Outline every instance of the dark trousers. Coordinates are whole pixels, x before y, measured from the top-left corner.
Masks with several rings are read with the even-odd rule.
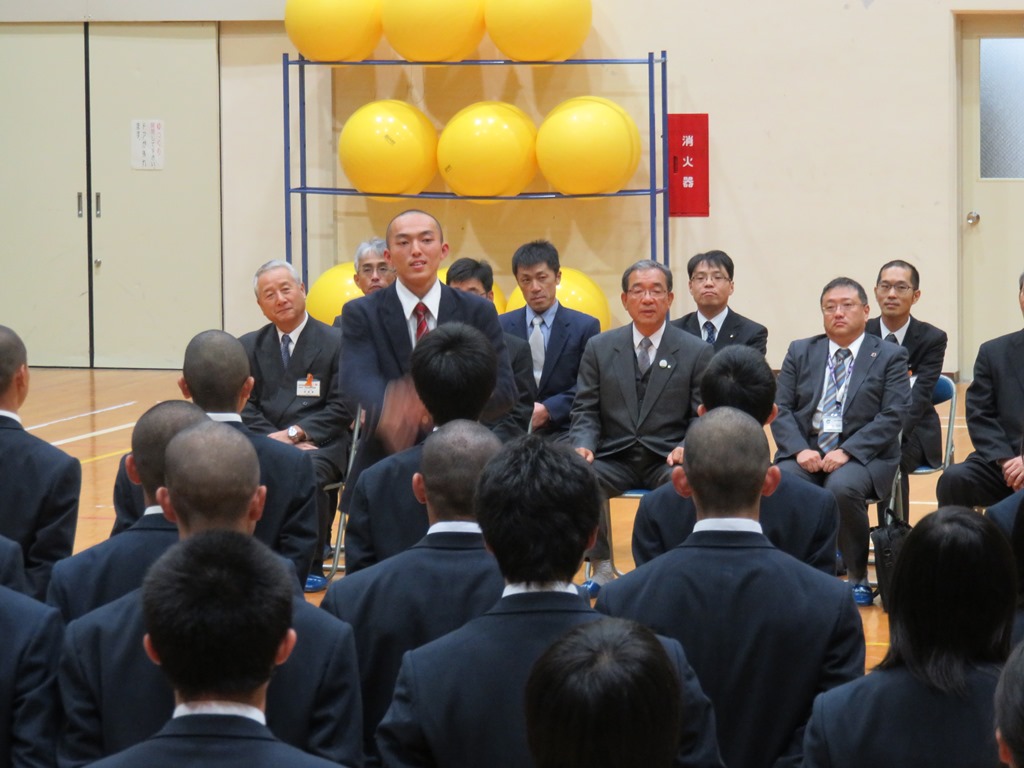
[[[939,507],[953,505],[969,507],[988,507],[1010,496],[1014,492],[1006,484],[1000,467],[993,462],[986,461],[976,454],[971,454],[964,462],[950,466],[940,476],[936,489]]]

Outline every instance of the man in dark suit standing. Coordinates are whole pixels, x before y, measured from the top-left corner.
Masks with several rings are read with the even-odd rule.
[[[84,765],[137,744],[159,731],[175,710],[174,694],[158,668],[149,662],[141,645],[145,631],[140,590],[136,590],[68,624],[59,669],[59,689],[66,721],[58,736],[58,757],[61,767]],[[292,601],[293,625],[299,637],[294,654],[275,671],[267,696],[267,724],[276,737],[293,746],[344,765],[359,766],[362,759],[359,681],[352,628],[308,603],[296,586]],[[156,495],[165,515],[177,523],[182,540],[207,531],[233,531],[251,535],[263,509],[267,489],[259,484],[260,464],[251,441],[228,425],[207,421],[177,434],[166,448],[165,485]],[[232,596],[248,596],[249,583],[229,579],[217,583],[217,592]],[[241,648],[249,639],[236,637]]]
[[[378,730],[377,741],[385,766],[409,766],[519,768],[532,764],[526,734],[524,691],[533,664],[555,640],[572,628],[601,618],[579,595],[571,581],[581,563],[584,550],[594,542],[602,496],[591,471],[569,449],[530,435],[509,443],[486,466],[477,487],[475,509],[487,545],[496,558],[506,584],[501,600],[488,612],[449,634],[404,654],[392,702]],[[677,764],[689,766],[721,766],[712,710],[678,643],[661,638],[681,684],[682,733]]]
[[[937,489],[939,506],[987,506],[994,505],[1024,488],[1024,460],[1022,456],[1022,436],[1024,432],[1024,329],[981,344],[975,363],[973,380],[966,392],[966,417],[968,430],[974,450],[965,461],[948,467],[939,478]],[[1019,303],[1024,313],[1024,273],[1019,280]]]
[[[711,344],[716,352],[733,345],[743,345],[751,347],[762,354],[766,353],[768,332],[766,327],[744,317],[730,308],[727,303],[734,290],[734,263],[725,251],[713,250],[705,253],[698,253],[689,260],[687,267],[689,290],[698,309],[672,321],[673,325]]]
[[[227,424],[252,442],[260,462],[261,484],[268,488],[263,513],[255,529],[255,537],[293,562],[300,583],[304,583],[317,554],[318,524],[317,502],[319,494],[311,458],[316,452],[304,451],[249,429],[239,415],[248,402],[254,387],[254,378],[250,375],[249,360],[241,342],[223,331],[209,330],[197,334],[187,346],[178,384],[183,396],[191,399],[213,420]],[[131,522],[141,516],[144,505],[140,487],[129,480],[125,468],[127,459],[123,459],[115,484],[115,497],[123,499],[117,520]],[[128,503],[133,503],[134,518],[128,515]]]
[[[0,534],[17,542],[22,550],[29,593],[42,601],[45,597],[54,562],[71,555],[77,523],[82,468],[78,460],[25,431],[17,412],[26,400],[29,389],[29,374],[26,349],[20,337],[10,328],[0,325]]]
[[[504,442],[527,433],[530,429],[535,406],[537,387],[534,379],[532,353],[529,343],[505,329],[504,338],[508,352],[518,394],[518,398],[513,408],[497,420],[486,424]],[[472,293],[494,303],[493,280],[493,270],[486,261],[464,257],[454,261],[447,270],[445,282],[452,289]]]
[[[424,445],[419,444],[383,459],[358,476],[348,509],[349,519],[346,531],[346,573],[350,575],[412,547],[426,535],[429,526],[426,506],[414,493],[412,479],[419,469]],[[448,323],[429,334],[414,349],[411,356],[411,378],[417,394],[436,426],[458,419],[477,420],[495,384],[497,357],[492,346],[484,335],[476,329],[463,323]]]
[[[423,432],[427,414],[408,377],[411,351],[418,340],[442,323],[462,322],[480,329],[493,346],[498,357],[497,383],[481,418],[494,421],[510,409],[518,396],[502,333],[493,305],[479,297],[450,289],[437,279],[438,264],[447,256],[449,248],[437,219],[420,210],[407,210],[393,218],[386,230],[387,258],[396,273],[396,281],[384,289],[346,303],[344,317],[341,374],[341,389],[350,405],[364,408],[365,425],[351,474],[346,483],[341,506],[347,511],[358,474],[385,456],[412,446]]]
[[[537,392],[531,419],[533,431],[547,438],[567,441],[569,432],[571,407],[575,396],[580,363],[587,341],[601,331],[596,318],[561,305],[557,299],[557,290],[561,277],[559,255],[554,245],[543,239],[521,245],[513,255],[512,270],[527,305],[498,317],[505,332],[528,342],[531,351],[532,373]]]
[[[284,663],[296,647],[296,633],[292,626],[291,575],[270,551],[243,534],[221,531],[202,533],[172,549],[154,565],[142,589],[146,653],[174,688],[176,704],[172,719],[157,733],[134,747],[95,763],[108,768],[139,766],[161,767],[241,765],[275,767],[327,768],[335,763],[305,753],[278,740],[266,726],[267,691],[272,669]]]
[[[368,766],[381,764],[373,735],[389,705],[403,654],[462,626],[467,621],[485,612],[500,599],[504,583],[494,557],[487,552],[473,509],[473,494],[482,468],[502,444],[485,426],[459,419],[446,424],[430,435],[424,443],[420,471],[414,474],[412,482],[417,499],[426,505],[430,525],[425,537],[409,549],[371,567],[332,583],[320,607],[351,625],[355,632],[362,691],[365,752]]]
[[[632,619],[681,642],[715,708],[721,748],[726,765],[759,768],[800,764],[804,728],[816,694],[863,675],[865,647],[861,621],[847,586],[776,549],[763,534],[758,520],[761,495],[771,493],[781,480],[780,470],[770,464],[770,451],[763,428],[755,419],[737,409],[722,407],[710,411],[691,427],[677,484],[696,501],[698,524],[682,545],[601,589],[596,609],[612,616]]]
[[[310,451],[318,483],[321,488],[342,478],[350,451],[352,414],[348,411],[339,389],[339,368],[341,332],[309,316],[306,311],[305,290],[294,267],[286,262],[274,260],[260,266],[254,277],[254,287],[258,304],[270,323],[259,330],[243,335],[240,339],[248,356],[254,385],[242,413],[243,422],[252,430],[284,443]],[[326,588],[319,562],[327,545],[334,508],[328,494],[322,490],[318,497],[319,535],[310,582],[313,590]]]
[[[773,493],[760,499],[760,522],[764,533],[775,546],[802,561],[831,575],[836,573],[836,546],[839,516],[836,500],[830,492],[786,473]],[[775,376],[762,354],[739,344],[717,353],[705,371],[700,386],[702,404],[697,408],[700,415],[722,406],[737,408],[763,424],[769,424],[777,416]],[[647,494],[641,499],[634,522],[632,541],[634,562],[639,566],[679,545],[692,533],[698,513],[692,497],[682,495],[674,481],[683,474],[677,467],[673,472],[673,483],[668,483]]]
[[[826,334],[792,342],[779,373],[776,401],[780,412],[771,427],[778,449],[775,459],[780,469],[825,487],[836,496],[840,514],[839,547],[848,571],[848,579],[858,605],[870,605],[873,599],[867,576],[868,534],[867,499],[887,499],[901,457],[898,436],[910,407],[907,349],[865,333],[869,307],[863,286],[842,276],[827,283],[819,298]]]
[[[46,599],[47,603],[59,609],[64,622],[68,622],[139,588],[148,569],[166,550],[178,541],[178,531],[174,523],[166,519],[156,497],[158,488],[164,485],[164,456],[168,442],[180,431],[208,419],[202,409],[192,403],[171,400],[159,403],[148,410],[138,419],[132,433],[132,450],[124,462],[128,479],[143,489],[145,510],[137,521],[123,532],[55,564]]]
[[[710,346],[666,322],[666,313],[673,299],[671,271],[657,262],[645,260],[631,265],[622,276],[622,303],[632,319],[632,324],[597,335],[588,342],[581,362],[575,401],[572,409],[571,446],[593,466],[606,497],[614,497],[631,488],[653,489],[668,481],[673,467],[681,461],[686,430],[697,417],[700,379],[714,352]],[[609,561],[607,505],[596,547],[588,555],[594,568],[591,591],[615,577]]]
[[[56,680],[57,662],[60,652],[63,628],[58,611],[19,592],[0,586],[0,636],[3,650],[0,654],[0,764],[7,766],[51,766],[55,764],[55,736],[60,726],[60,703]]]
[[[875,295],[879,305],[880,317],[868,319],[866,329],[867,333],[904,346],[908,350],[911,387],[911,404],[902,434],[900,463],[902,496],[905,506],[909,501],[909,474],[923,466],[937,467],[941,464],[943,447],[939,417],[932,403],[933,391],[941,373],[948,335],[942,330],[911,315],[911,308],[921,298],[919,270],[907,261],[895,260],[882,265],[876,281]]]

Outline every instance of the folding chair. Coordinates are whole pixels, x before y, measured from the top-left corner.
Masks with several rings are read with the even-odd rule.
[[[344,480],[324,486],[324,491],[339,491],[339,495],[351,473],[361,431],[363,415],[363,410],[360,405],[355,412],[352,443]],[[339,507],[339,518],[334,543],[334,550],[331,568],[325,575],[328,582],[340,571],[345,572],[345,566],[339,564],[344,551],[343,540],[347,519],[346,513]]]

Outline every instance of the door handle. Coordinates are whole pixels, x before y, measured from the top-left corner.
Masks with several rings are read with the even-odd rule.
[[[77,214],[78,218],[83,218],[83,199],[84,197],[82,192],[77,192]]]
[[[101,194],[97,192],[95,195],[95,214],[96,218],[101,218]]]
[[[979,213],[975,211],[972,211],[967,214],[966,220],[969,225],[974,226],[979,222],[981,217]]]

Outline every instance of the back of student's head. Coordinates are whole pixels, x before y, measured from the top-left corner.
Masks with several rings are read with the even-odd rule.
[[[260,470],[258,459],[251,442],[239,431],[223,423],[208,421],[188,428],[175,436],[168,444],[165,461],[165,484],[179,521],[193,531],[208,528],[231,528],[246,515],[251,501],[259,486]]]
[[[253,692],[269,680],[280,645],[290,627],[292,618],[292,582],[280,557],[251,537],[228,531],[210,531],[196,535],[172,547],[150,569],[143,584],[142,601],[146,631],[173,688],[186,700],[208,697],[231,698]]]
[[[27,352],[24,343],[14,330],[6,326],[0,325],[0,394],[5,393],[11,385],[15,374],[19,368],[27,363]]]
[[[411,375],[417,393],[436,424],[440,425],[455,419],[477,420],[494,389],[497,377],[497,354],[487,338],[480,330],[466,324],[453,322],[440,325],[421,339],[416,345],[411,355]]]
[[[136,422],[131,437],[132,458],[140,478],[143,489],[148,498],[154,499],[157,489],[165,484],[165,455],[168,444],[175,435],[189,427],[209,420],[202,408],[186,401],[172,400],[159,403],[146,411]]]
[[[747,413],[763,425],[768,421],[773,409],[776,389],[775,377],[764,356],[752,348],[740,345],[732,345],[715,354],[701,378],[700,389],[702,403],[707,410],[724,406],[732,407]]]
[[[966,691],[966,673],[972,666],[983,663],[1002,663],[1008,654],[1016,599],[1016,573],[1012,553],[1005,536],[991,520],[965,507],[945,507],[924,517],[909,534],[895,563],[889,605],[890,647],[879,668],[906,667],[916,677],[939,691],[962,694]]]
[[[710,411],[691,425],[687,432],[683,465],[698,511],[705,516],[726,516],[758,503],[770,463],[769,445],[762,425],[749,415],[735,408],[720,407]]]
[[[505,579],[510,582],[544,583],[556,581],[570,581],[578,569],[589,540],[597,525],[603,498],[594,473],[584,460],[568,448],[551,444],[534,435],[527,435],[505,445],[484,469],[477,489],[476,512],[484,537],[495,556]]]
[[[449,520],[457,518],[472,518],[474,514],[473,502],[476,485],[485,465],[501,449],[501,441],[489,430],[477,422],[459,419],[445,424],[428,436],[424,444],[420,467],[429,501],[430,509],[439,520]]]
[[[672,765],[679,746],[681,727],[680,688],[675,668],[651,629],[624,619],[604,619],[576,627],[557,641],[537,660],[528,679],[525,698],[528,743],[537,768],[666,768]]]
[[[229,334],[219,330],[209,330],[197,334],[186,347],[183,366],[183,376],[194,402],[207,412],[221,412],[232,413],[236,411],[240,391],[250,374],[249,361],[241,342]]]
[[[998,731],[997,736],[1013,761],[1012,766],[1024,767],[1024,643],[1017,645],[1009,657],[1002,671],[994,696],[995,724]]]

